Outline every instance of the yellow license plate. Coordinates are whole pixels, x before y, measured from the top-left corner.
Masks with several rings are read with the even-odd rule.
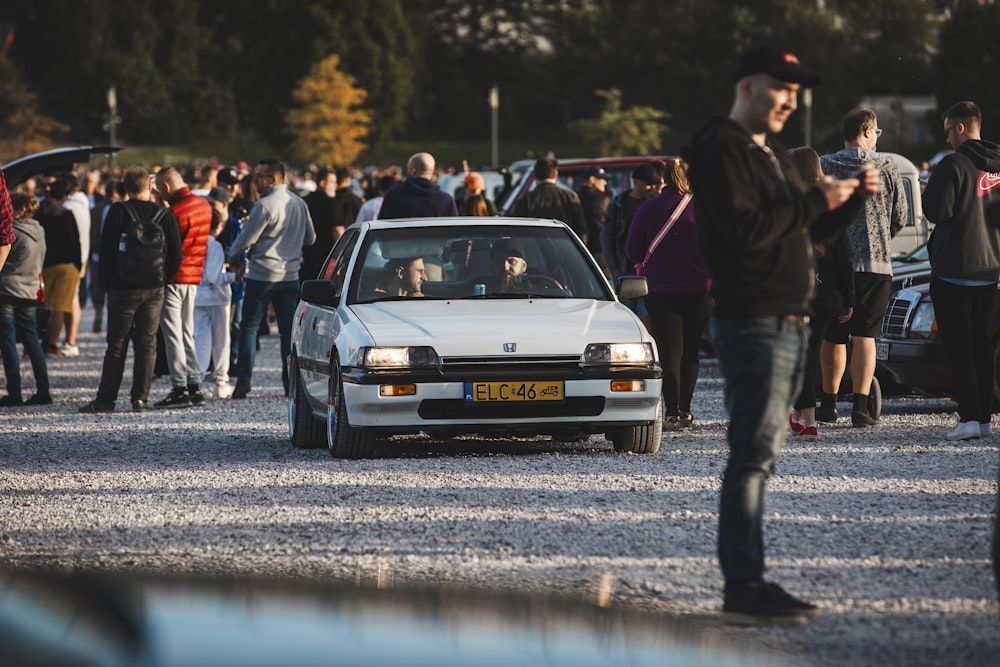
[[[517,381],[513,382],[465,382],[465,401],[470,402],[502,402],[525,401],[556,401],[564,399],[564,381],[525,382]]]

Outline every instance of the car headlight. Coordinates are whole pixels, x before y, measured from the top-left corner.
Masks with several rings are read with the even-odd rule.
[[[930,333],[937,330],[936,322],[933,304],[929,302],[921,302],[918,306],[913,316],[910,332],[923,333]]]
[[[583,365],[648,365],[654,361],[651,343],[592,343],[586,347],[583,357]]]
[[[428,346],[408,346],[406,347],[371,347],[363,348],[361,353],[362,361],[362,366],[369,369],[410,368],[427,368],[440,366],[440,360],[435,350]]]

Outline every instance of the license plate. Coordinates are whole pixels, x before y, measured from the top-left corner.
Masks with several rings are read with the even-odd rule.
[[[880,361],[888,360],[889,356],[889,343],[876,342],[876,359]]]
[[[517,381],[513,382],[465,382],[465,401],[470,402],[504,402],[527,401],[558,401],[564,399],[564,381],[524,382]]]

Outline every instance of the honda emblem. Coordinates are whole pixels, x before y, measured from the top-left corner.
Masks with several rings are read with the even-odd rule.
[[[504,352],[511,353],[516,352],[516,343],[504,343],[503,348]]]

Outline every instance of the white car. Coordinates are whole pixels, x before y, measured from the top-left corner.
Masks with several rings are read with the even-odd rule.
[[[565,223],[553,220],[477,217],[374,221],[351,225],[333,248],[319,280],[304,281],[293,323],[288,414],[291,443],[302,448],[327,446],[335,458],[371,457],[377,441],[398,434],[428,433],[440,438],[469,432],[579,439],[582,434],[603,433],[618,452],[656,453],[661,437],[661,372],[653,339],[635,315],[621,304],[589,252]],[[621,299],[634,299],[646,294],[645,278],[629,278],[618,284]],[[528,268],[521,276],[501,278],[505,266],[520,267],[519,257]],[[427,280],[419,284],[420,266]]]

